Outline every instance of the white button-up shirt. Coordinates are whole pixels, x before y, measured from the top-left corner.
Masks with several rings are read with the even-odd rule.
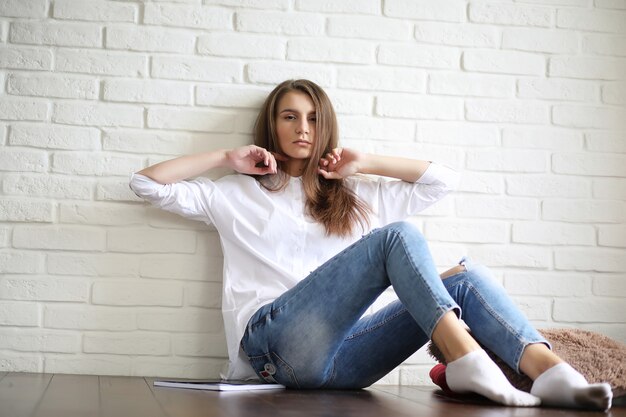
[[[324,227],[305,213],[304,194],[301,179],[293,177],[285,189],[278,192],[268,191],[252,177],[239,174],[226,176],[216,181],[201,178],[165,185],[160,184],[143,175],[133,173],[130,183],[131,189],[138,195],[158,207],[185,217],[214,225],[219,234],[224,257],[222,309],[230,363],[226,379],[244,379],[257,378],[239,345],[249,319],[259,307],[272,301],[295,285],[312,271],[371,230],[418,213],[443,197],[457,185],[459,176],[454,170],[432,162],[420,179],[415,183],[356,175],[345,179],[345,184],[372,209],[369,230],[363,230],[357,226],[350,237],[327,236]]]

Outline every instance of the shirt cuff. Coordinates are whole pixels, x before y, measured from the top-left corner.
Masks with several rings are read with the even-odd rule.
[[[144,199],[146,195],[152,192],[156,189],[162,186],[153,180],[148,177],[141,174],[136,173],[132,173],[130,176],[129,185],[130,189],[140,198]]]
[[[444,165],[435,162],[431,162],[429,166],[419,179],[415,182],[423,184],[429,184],[442,183],[450,185],[450,188],[456,188],[460,179],[460,176],[458,172]]]

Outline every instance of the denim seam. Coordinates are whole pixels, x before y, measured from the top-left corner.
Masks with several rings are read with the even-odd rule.
[[[281,366],[287,373],[290,377],[296,388],[300,388],[300,385],[293,369],[290,365],[279,356],[276,352],[272,351],[270,353],[270,357],[272,356],[275,358],[276,364]]]
[[[248,361],[256,375],[261,379],[265,379],[252,363],[253,361],[257,361],[260,359],[264,359],[266,363],[267,363],[269,355],[268,354],[264,354],[260,355],[250,356],[246,353],[247,358],[248,356]]]
[[[253,330],[262,325],[267,321],[267,316],[270,314],[266,314],[264,315],[254,322],[249,324],[247,327],[248,328],[251,330]]]
[[[426,288],[431,298],[439,304],[445,304],[443,305],[439,305],[437,309],[440,314],[434,318],[428,325],[428,337],[431,338],[435,327],[443,315],[455,307],[455,304],[451,304],[448,302],[442,303],[435,295],[431,290],[430,286],[426,285]],[[408,254],[412,253],[408,249],[404,238],[401,233],[395,230],[391,229],[391,230],[399,239],[405,252]],[[416,275],[423,276],[415,268],[414,261],[410,258],[410,265]],[[461,308],[457,306],[460,309]]]
[[[261,358],[266,358],[267,356],[267,354],[264,354],[251,356],[246,353],[246,357],[247,356],[249,360],[255,360]]]
[[[519,360],[521,359],[521,355],[525,346],[524,341],[521,336],[517,331],[517,330],[508,325],[496,311],[492,309],[488,303],[483,299],[480,293],[469,281],[465,280],[465,284],[468,288],[474,295],[479,301],[486,311],[514,336],[518,342],[518,347],[515,352],[514,357],[515,365],[515,369],[519,374]],[[459,283],[453,285],[451,288],[464,284],[460,281]]]
[[[336,372],[336,358],[332,358],[332,366],[330,374],[326,382],[321,385],[320,389],[322,389],[326,388],[332,384],[336,378],[337,373]]]
[[[382,327],[388,323],[401,315],[406,314],[410,314],[406,308],[403,308],[403,310],[398,312],[387,318],[383,321],[378,323],[375,325],[356,333],[350,335],[345,338],[346,341],[355,339],[371,332]]]

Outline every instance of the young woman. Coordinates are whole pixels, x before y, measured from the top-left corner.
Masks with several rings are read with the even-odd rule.
[[[478,393],[506,406],[550,405],[608,410],[612,402],[609,384],[588,384],[584,377],[552,353],[546,340],[538,334],[484,267],[465,260],[439,277],[423,235],[405,219],[439,200],[455,187],[459,176],[452,170],[434,162],[378,156],[338,146],[337,120],[331,103],[322,88],[307,80],[289,80],[278,85],[266,99],[255,125],[255,145],[185,156],[151,166],[133,175],[130,184],[135,193],[161,208],[215,226],[220,235],[224,256],[223,312],[230,360],[229,379],[257,378],[299,389],[350,389],[367,387],[396,367],[431,338],[447,359],[446,380],[453,391]],[[461,312],[473,335],[512,367],[535,380],[531,394],[515,389],[460,322]],[[362,316],[380,294],[391,285],[400,299],[372,315]],[[227,167],[238,173],[218,180],[189,179],[215,167]],[[358,174],[376,174],[380,180]]]

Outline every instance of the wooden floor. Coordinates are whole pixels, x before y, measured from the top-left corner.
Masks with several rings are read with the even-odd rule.
[[[431,387],[377,386],[361,391],[296,391],[288,390],[224,393],[153,387],[153,378],[9,373],[0,373],[0,417],[7,417],[211,417],[237,417],[241,416],[270,417],[298,416],[343,417],[355,416],[368,417],[440,416],[487,417],[505,416],[510,417],[603,416],[626,417],[626,408],[613,408],[609,413],[543,408],[512,408],[498,406],[476,397],[462,400],[449,398]]]

